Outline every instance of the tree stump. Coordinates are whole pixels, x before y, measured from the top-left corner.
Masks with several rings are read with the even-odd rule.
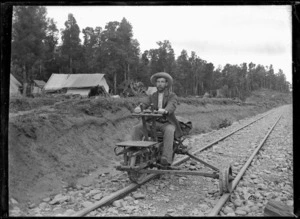
[[[273,200],[269,200],[264,210],[264,216],[294,216],[292,207],[285,205],[284,203]]]

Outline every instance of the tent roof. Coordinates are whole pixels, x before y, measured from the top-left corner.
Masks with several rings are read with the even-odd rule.
[[[18,93],[19,94],[20,93],[19,88],[20,87],[13,83],[10,83],[10,93]]]
[[[63,85],[66,87],[69,88],[73,87],[74,88],[93,87],[102,84],[101,82],[102,78],[103,80],[104,74],[101,74],[98,73],[94,74],[70,74],[66,81],[67,82]]]
[[[94,87],[98,85],[104,85],[104,74],[97,73],[93,74],[55,74],[53,73],[44,87],[45,90],[55,90],[63,88],[79,88],[90,87]]]
[[[12,75],[14,74],[10,74],[10,84],[14,84],[18,86],[22,86],[20,82]]]
[[[155,87],[148,87],[147,91],[146,92],[147,95],[151,95],[158,90],[157,89],[156,87]]]
[[[48,81],[47,82],[44,87],[45,90],[57,90],[63,88],[63,84],[64,84],[67,78],[68,74],[52,74]]]
[[[20,89],[18,88],[22,86],[20,82],[11,74],[10,75],[10,95],[17,95],[15,94],[19,95],[21,94],[19,90]]]
[[[47,83],[42,80],[33,80],[36,84],[37,86],[43,88],[45,85]]]

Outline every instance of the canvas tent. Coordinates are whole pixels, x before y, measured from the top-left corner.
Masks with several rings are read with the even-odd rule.
[[[21,93],[19,89],[22,86],[20,82],[11,74],[10,75],[10,96],[17,96],[21,95]]]
[[[153,94],[153,93],[157,91],[157,88],[155,87],[148,87],[147,91],[146,92],[146,93],[148,96]]]
[[[64,84],[66,81],[69,74],[52,74],[50,78],[48,80],[44,87],[44,90],[47,91],[54,91],[62,89]]]
[[[66,94],[70,94],[73,95],[78,94],[85,97],[89,95],[90,91],[90,89],[68,89],[66,93]]]
[[[93,74],[52,74],[48,81],[44,87],[45,92],[51,92],[63,89],[63,88],[67,89],[67,93],[65,94],[79,94],[82,96],[88,96],[92,88],[99,86],[103,87],[107,93],[109,92],[109,88],[105,78],[104,74],[97,73]]]
[[[33,82],[32,91],[32,93],[41,93],[42,90],[46,83],[44,81],[40,80],[33,80],[34,84]]]

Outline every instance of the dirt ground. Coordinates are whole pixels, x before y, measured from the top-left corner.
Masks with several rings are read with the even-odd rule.
[[[27,207],[32,203],[40,202],[44,198],[55,195],[65,187],[73,187],[77,184],[87,183],[94,173],[118,174],[114,167],[122,158],[116,157],[113,151],[115,143],[129,139],[132,126],[141,122],[129,116],[137,100],[128,99],[116,100],[105,99],[79,100],[47,100],[43,99],[41,105],[36,98],[33,106],[28,104],[20,110],[15,100],[10,103],[8,159],[9,163],[9,199],[13,198],[23,207]],[[234,121],[260,113],[276,105],[284,104],[292,99],[284,95],[279,94],[268,104],[259,104],[259,95],[252,98],[249,104],[239,103],[232,101],[211,101],[201,105],[196,101],[182,101],[177,109],[177,114],[193,121],[193,133],[203,133],[230,125]],[[264,93],[263,98],[268,98]],[[24,105],[22,101],[18,104]]]

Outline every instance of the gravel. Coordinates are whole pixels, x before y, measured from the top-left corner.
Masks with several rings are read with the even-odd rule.
[[[227,165],[231,164],[234,175],[238,173],[246,161],[282,112],[283,116],[250,166],[229,199],[220,211],[219,216],[263,216],[263,211],[268,201],[272,199],[279,200],[288,205],[293,207],[293,170],[292,129],[292,109],[291,104],[271,110],[273,113],[219,143],[213,147],[198,154],[196,156],[222,169]],[[163,175],[143,185],[134,192],[121,199],[115,201],[110,205],[101,207],[91,212],[86,216],[204,216],[208,215],[220,197],[219,192],[218,180],[214,179],[196,176]],[[33,209],[28,209],[27,216],[63,216],[70,215],[87,207],[116,191],[130,184],[127,174],[121,173],[113,178],[110,174],[101,175],[96,183],[87,183],[82,186],[77,185],[76,188],[67,188],[56,196],[43,199],[41,203],[36,204]],[[241,120],[228,127],[205,134],[189,136],[184,143],[193,146],[192,151],[196,151],[217,139],[250,122],[262,116],[261,115]],[[211,172],[209,168],[190,159],[180,166],[184,169]],[[12,200],[14,206],[10,212],[11,216],[25,215],[18,207],[17,200]],[[176,155],[176,159],[180,159],[184,155]]]

